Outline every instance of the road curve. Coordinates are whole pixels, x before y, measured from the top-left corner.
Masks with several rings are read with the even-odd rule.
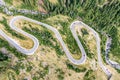
[[[37,49],[39,45],[39,43],[38,39],[33,36],[32,35],[25,32],[18,28],[14,25],[15,19],[14,17],[10,22],[10,24],[9,24],[11,29],[12,29],[22,34],[23,34],[33,40],[34,44],[34,46],[30,49],[26,49],[22,47],[11,38],[7,35],[1,30],[0,31],[0,35],[4,38],[13,46],[19,51],[24,54],[29,55],[35,54],[34,53]]]
[[[20,33],[24,34],[24,35],[29,37],[30,38],[34,41],[34,45],[32,49],[28,50],[25,49],[20,46],[16,43],[1,30],[0,31],[0,35],[1,35],[11,44],[18,50],[27,55],[30,55],[34,53],[38,47],[39,43],[37,39],[33,36],[25,32],[20,29],[19,29],[14,25],[15,21],[21,19],[29,21],[33,23],[35,23],[39,25],[41,25],[45,27],[53,32],[54,32],[55,35],[58,40],[63,48],[63,51],[64,49],[66,55],[70,61],[74,64],[78,65],[83,64],[86,60],[86,53],[79,39],[75,30],[75,25],[79,25],[78,27],[82,26],[81,25],[92,31],[94,36],[96,39],[97,46],[98,60],[100,66],[107,75],[109,78],[111,75],[111,74],[109,70],[103,65],[100,53],[101,53],[100,44],[100,39],[98,33],[87,25],[80,21],[75,21],[70,25],[70,29],[72,33],[72,34],[76,41],[80,50],[81,50],[82,56],[79,60],[77,60],[72,57],[70,52],[66,46],[60,34],[57,29],[49,25],[35,20],[22,16],[17,16],[13,18],[10,22],[10,27],[14,30],[15,30]]]
[[[0,35],[2,36],[11,44],[19,51],[24,54],[29,55],[31,55],[35,52],[39,45],[38,39],[31,35],[25,32],[18,28],[14,25],[15,21],[19,20],[20,19],[26,20],[32,22],[33,23],[37,23],[35,24],[41,25],[45,27],[53,32],[54,32],[55,35],[58,40],[63,48],[63,49],[65,52],[69,60],[74,64],[79,65],[84,63],[86,59],[86,53],[82,45],[77,36],[78,35],[73,33],[75,32],[71,29],[73,35],[78,44],[79,47],[82,53],[82,57],[78,60],[74,59],[71,54],[67,47],[66,46],[60,34],[57,29],[49,25],[35,20],[22,16],[15,16],[17,17],[13,17],[9,24],[11,28],[12,29],[20,33],[25,35],[26,36],[27,36],[34,41],[34,45],[32,49],[28,50],[23,48],[18,44],[14,41],[1,30],[0,31]],[[73,26],[73,24],[70,25]]]
[[[97,32],[93,29],[87,25],[80,21],[76,21],[71,24],[73,24],[82,25],[86,28],[93,32],[94,37],[96,38],[97,48],[98,58],[98,62],[103,71],[107,74],[108,78],[110,78],[112,74],[111,73],[107,68],[103,65],[101,56],[100,52],[101,54],[100,42],[100,38]],[[71,28],[71,30],[72,30],[72,29]],[[75,32],[75,34],[76,34],[76,33]]]
[[[83,64],[85,61],[86,60],[86,54],[84,48],[79,47],[81,51],[82,50],[81,52],[82,52],[82,57],[79,60],[74,59],[71,55],[70,51],[68,49],[66,46],[61,36],[57,29],[47,24],[23,16],[18,16],[14,18],[14,20],[17,20],[17,19],[23,19],[38,24],[38,25],[41,25],[52,31],[52,32],[54,32],[54,33],[57,39],[57,38],[63,48],[63,49],[64,50],[68,58],[73,64],[80,65],[80,64]],[[76,41],[76,40],[79,46],[83,46],[81,44],[79,44],[80,42],[78,38],[77,39],[75,38]],[[76,36],[77,34],[76,35],[74,34],[73,36]],[[83,50],[82,49],[83,49]]]

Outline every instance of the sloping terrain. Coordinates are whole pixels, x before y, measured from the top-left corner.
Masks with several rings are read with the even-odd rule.
[[[74,37],[71,32],[70,27],[71,23],[77,20],[81,21],[88,25],[93,29],[99,34],[101,43],[100,44],[102,60],[101,61],[105,67],[105,68],[109,70],[112,75],[111,77],[108,77],[101,68],[98,62],[98,58],[97,45],[95,38],[93,35],[93,33],[83,26],[76,26],[75,30],[86,52],[87,57],[85,63],[80,65],[76,65],[70,62],[66,56],[62,46],[59,41],[56,37],[54,33],[50,30],[41,25],[36,24],[22,19],[15,21],[15,26],[16,26],[22,30],[34,36],[38,39],[39,45],[37,51],[32,55],[28,56],[23,54],[17,50],[14,46],[10,44],[1,36],[0,37],[0,80],[36,80],[108,80],[106,79],[110,78],[113,80],[119,80],[120,73],[119,69],[112,68],[111,66],[106,63],[105,58],[105,46],[106,38],[105,34],[109,34],[112,39],[112,42],[109,54],[109,58],[114,61],[120,63],[119,57],[120,49],[120,35],[119,37],[120,28],[119,30],[120,24],[120,1],[118,0],[4,0],[6,3],[6,7],[0,7],[0,29],[3,31],[21,46],[27,49],[31,49],[34,44],[32,40],[28,37],[23,35],[18,32],[11,29],[9,23],[15,16],[25,16],[32,19],[49,25],[58,30],[62,38],[65,43],[67,48],[70,52],[73,57],[74,58],[78,60],[82,57],[82,53]]]

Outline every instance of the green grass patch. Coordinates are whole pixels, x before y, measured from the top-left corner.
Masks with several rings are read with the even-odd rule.
[[[81,68],[81,69],[76,66],[69,63],[66,63],[66,64],[68,68],[69,69],[70,69],[78,73],[83,72],[87,71],[86,70],[86,68]]]
[[[93,70],[88,70],[85,74],[83,79],[86,80],[96,80],[95,77],[95,75],[93,75]]]

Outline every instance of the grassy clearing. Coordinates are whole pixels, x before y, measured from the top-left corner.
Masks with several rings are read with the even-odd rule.
[[[0,75],[0,79],[3,80],[9,80],[7,76],[6,75],[8,74],[4,73],[1,73]]]
[[[85,28],[83,27],[85,26],[81,26],[79,27],[75,26],[75,28],[77,32],[79,38],[83,46],[84,47],[88,57],[92,59],[94,57],[95,59],[95,55],[97,55],[96,43],[95,38],[93,35],[93,33],[89,30]]]
[[[7,73],[8,80],[17,80],[17,78],[16,73],[12,70],[8,70]]]

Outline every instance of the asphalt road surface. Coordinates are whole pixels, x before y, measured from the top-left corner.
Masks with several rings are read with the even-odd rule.
[[[17,16],[13,18],[12,17],[12,21],[11,19],[9,26],[10,24],[11,29],[12,29],[28,37],[33,40],[34,44],[33,48],[28,50],[29,49],[26,49],[22,47],[13,40],[8,36],[1,30],[0,31],[0,35],[2,36],[11,44],[19,51],[24,54],[29,55],[30,55],[34,54],[37,49],[39,45],[39,43],[38,39],[33,36],[30,34],[29,34],[18,28],[14,25],[15,21],[21,19],[29,21],[36,24],[41,25],[45,27],[53,32],[54,32],[55,35],[62,47],[66,55],[70,61],[74,64],[78,65],[83,64],[86,60],[86,53],[83,46],[82,45],[79,39],[75,30],[75,25],[77,25],[79,27],[83,26],[88,29],[92,31],[94,36],[96,39],[97,46],[98,60],[100,66],[107,75],[109,77],[111,76],[111,72],[103,65],[100,53],[101,53],[100,44],[100,39],[98,33],[87,25],[80,21],[75,21],[70,25],[70,29],[72,33],[72,34],[76,41],[80,50],[81,50],[82,56],[81,58],[77,60],[73,58],[70,52],[64,42],[60,34],[57,29],[49,25],[35,20],[22,16]]]

